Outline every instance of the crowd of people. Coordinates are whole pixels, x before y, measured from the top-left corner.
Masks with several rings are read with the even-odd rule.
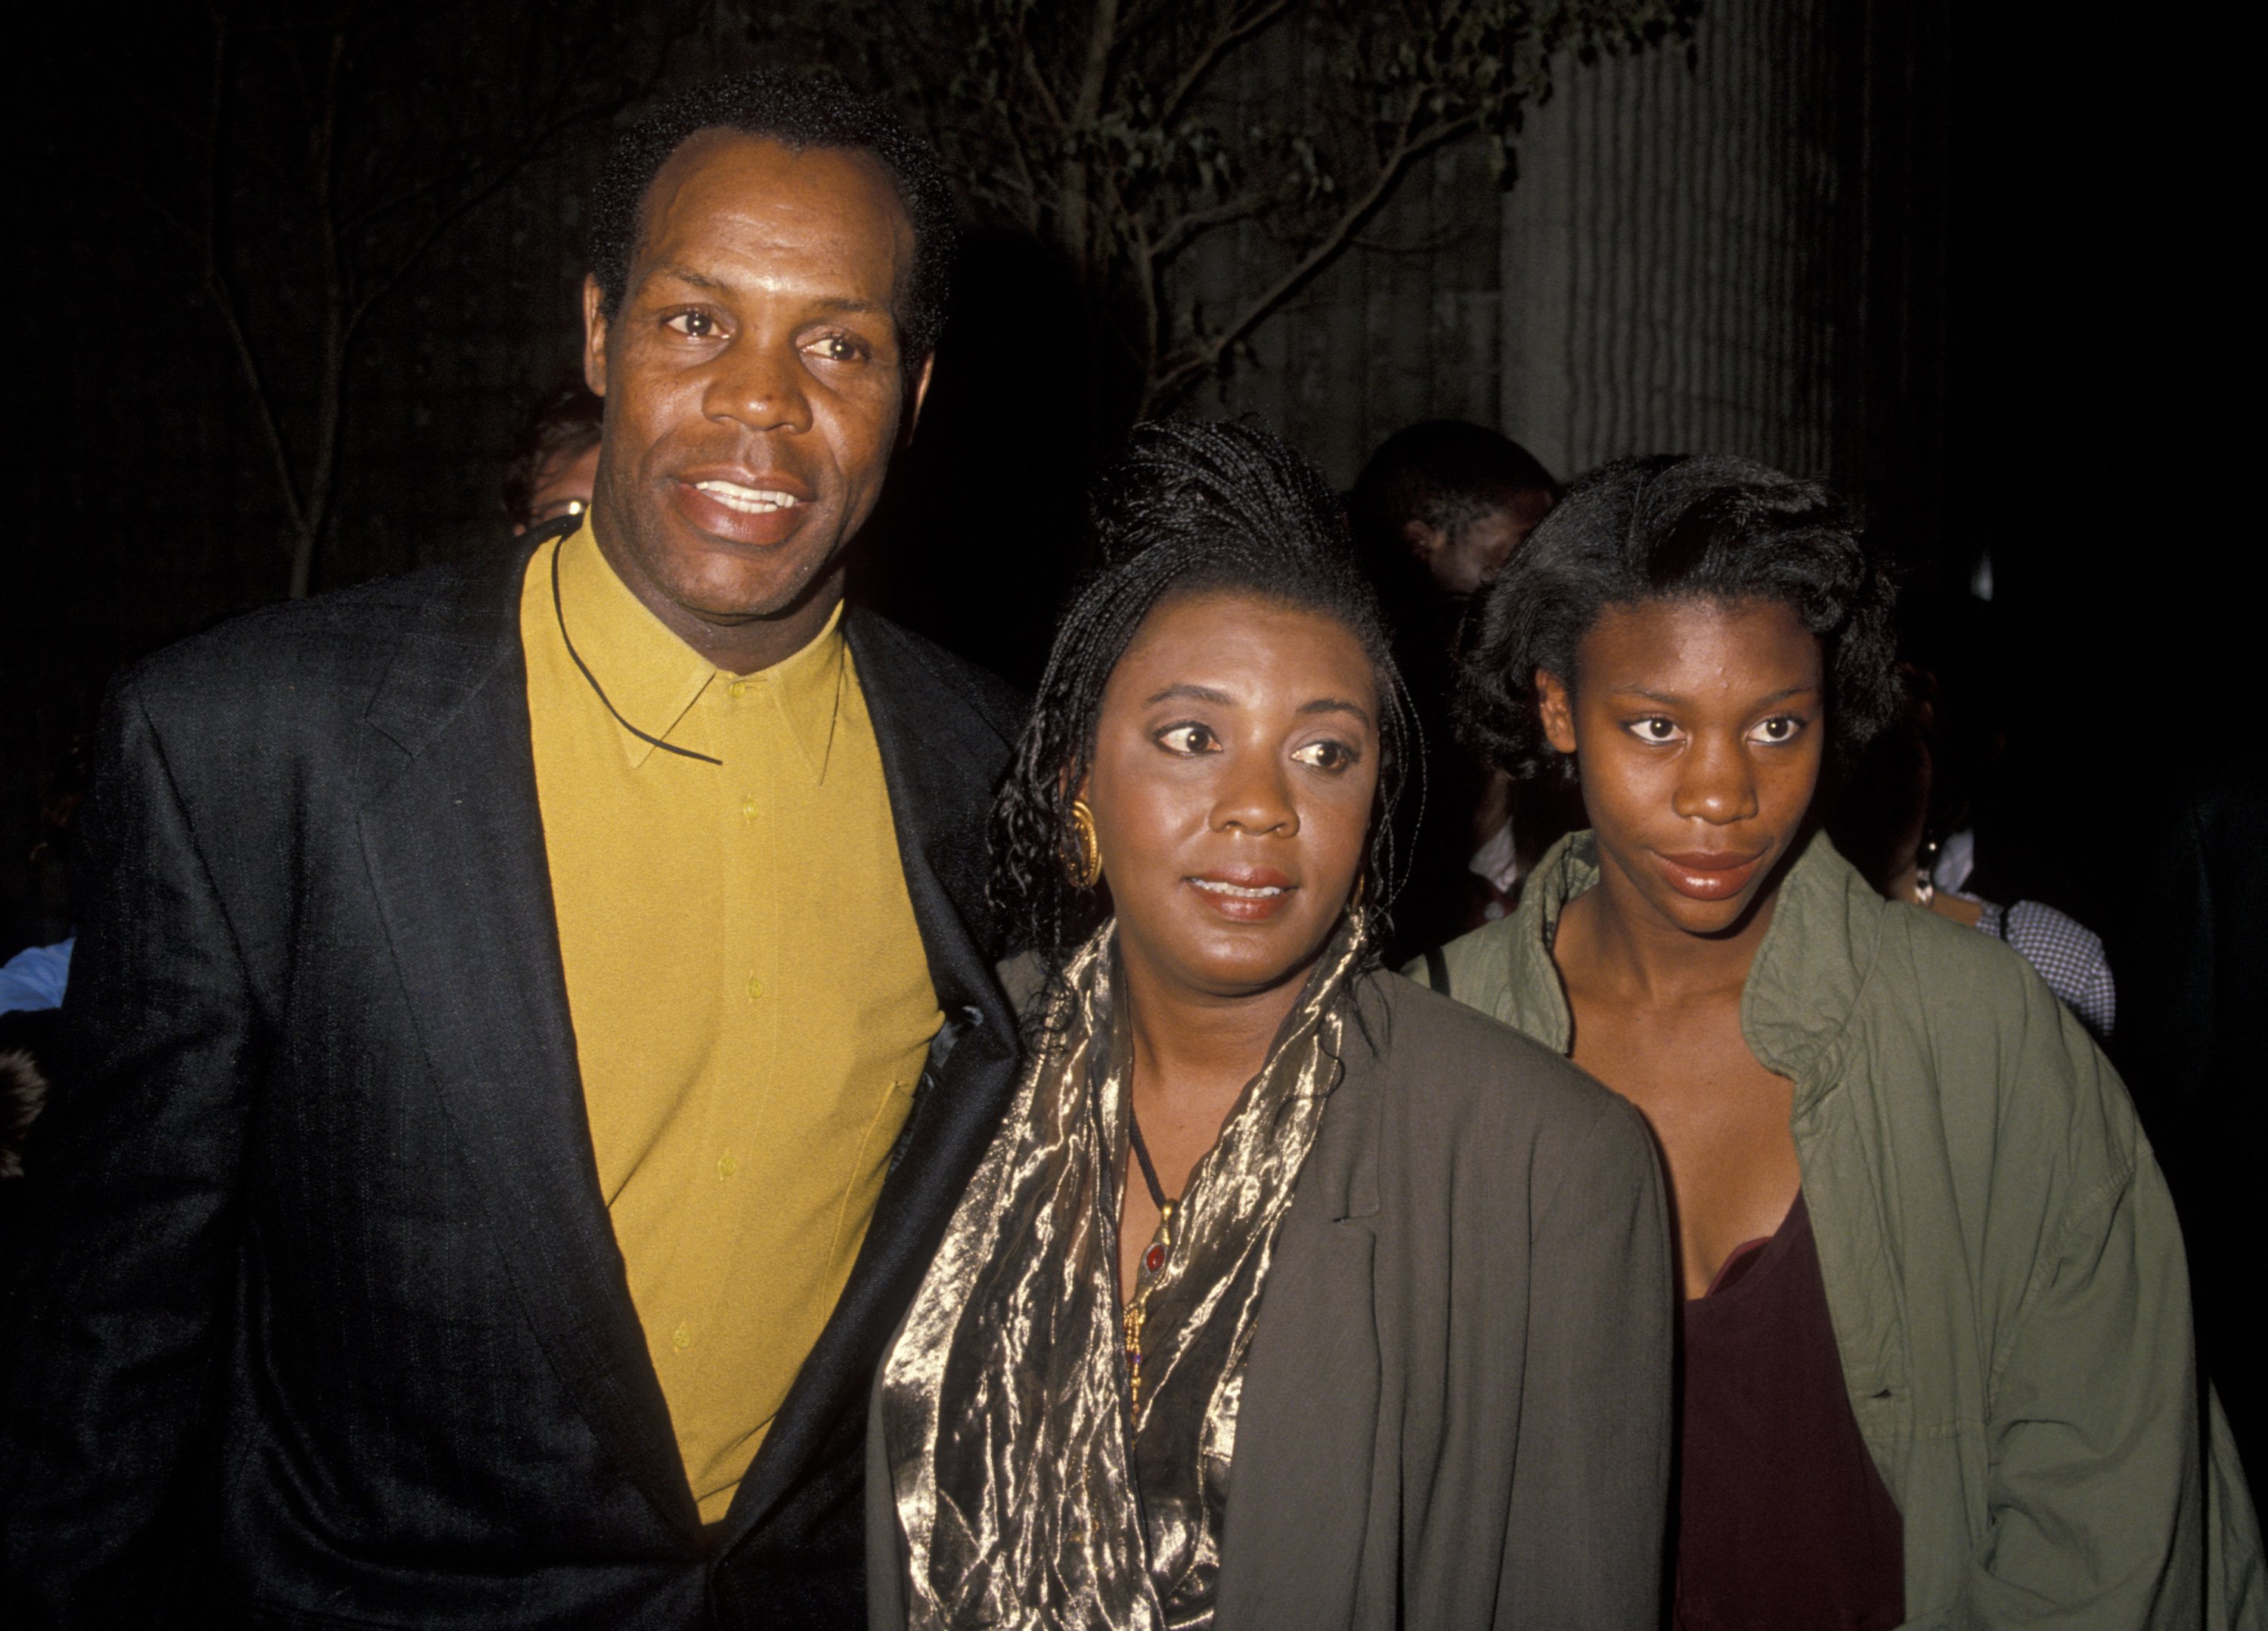
[[[538,405],[504,486],[514,547],[228,622],[135,666],[113,686],[76,811],[77,938],[0,970],[0,1005],[45,1027],[8,1072],[0,1335],[0,1565],[34,1626],[1466,1627],[2258,1627],[2268,1624],[2260,1536],[2213,1350],[2201,1358],[2177,1199],[2104,1044],[2123,1021],[2101,939],[2048,905],[1982,894],[1956,675],[1906,639],[1887,552],[1830,487],[1728,455],[1628,458],[1563,483],[1493,430],[1437,420],[1390,437],[1343,497],[1296,448],[1253,422],[1138,424],[1091,489],[1093,565],[1064,610],[1033,698],[844,597],[845,555],[920,417],[946,302],[955,200],[938,159],[881,107],[823,79],[762,73],[683,92],[623,130],[594,200],[583,379]]]

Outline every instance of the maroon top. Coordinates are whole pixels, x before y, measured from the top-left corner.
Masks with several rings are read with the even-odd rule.
[[[1800,1194],[1776,1235],[1736,1250],[1705,1295],[1683,1305],[1683,1392],[1674,1623],[1678,1631],[1884,1631],[1904,1621],[1902,1518],[1860,1436],[1848,1400],[1808,1208]]]

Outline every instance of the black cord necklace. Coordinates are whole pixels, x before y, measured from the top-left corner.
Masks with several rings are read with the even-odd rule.
[[[1132,1105],[1130,1082],[1128,1108],[1130,1143],[1152,1199],[1160,1216],[1156,1235],[1141,1258],[1145,1275],[1123,1311],[1122,1338],[1129,1380],[1130,1411],[1138,1415],[1142,1391],[1143,1338],[1148,1301],[1170,1252],[1176,1202],[1167,1199],[1145,1141]]]
[[[1130,1096],[1129,1112],[1130,1141],[1150,1196],[1161,1218],[1169,1218],[1173,1205],[1166,1197],[1139,1126],[1138,1118],[1132,1106]]]
[[[624,727],[638,739],[665,752],[722,767],[723,760],[669,743],[638,728],[622,715],[608,698],[593,672],[578,653],[564,623],[560,579],[559,557],[564,540],[553,545],[550,574],[558,627],[569,654],[607,711]]]

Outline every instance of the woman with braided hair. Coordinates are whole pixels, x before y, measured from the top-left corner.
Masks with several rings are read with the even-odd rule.
[[[1332,493],[1289,446],[1248,424],[1145,424],[1093,495],[1101,563],[1069,609],[994,817],[994,900],[1027,949],[1004,974],[1025,1015],[1027,1074],[877,1376],[869,1441],[869,1584],[875,1627],[1630,1626],[1653,1624],[1667,1486],[1671,1302],[1666,1216],[1652,1146],[1630,1108],[1543,1049],[1376,966],[1396,876],[1388,817],[1415,752],[1403,690]]]

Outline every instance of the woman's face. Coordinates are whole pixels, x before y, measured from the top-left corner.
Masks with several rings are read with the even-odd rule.
[[[1366,851],[1380,757],[1377,685],[1371,663],[1357,637],[1331,617],[1255,596],[1226,593],[1166,602],[1147,617],[1114,671],[1104,691],[1091,769],[1081,793],[1091,808],[1118,923],[1121,953],[1130,965],[1182,989],[1221,997],[1251,994],[1305,973],[1338,920]]]
[[[1715,934],[1740,925],[1800,838],[1819,777],[1825,729],[1821,646],[1787,606],[1773,601],[1718,602],[1679,600],[1610,607],[1578,646],[1572,690],[1558,676],[1538,673],[1543,727],[1555,749],[1576,754],[1583,797],[1609,878],[1659,919],[1692,934]]]

